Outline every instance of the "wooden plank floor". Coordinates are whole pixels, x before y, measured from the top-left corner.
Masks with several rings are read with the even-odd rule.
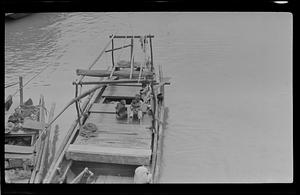
[[[139,123],[137,120],[132,120],[128,118],[124,120],[119,120],[117,119],[115,114],[103,113],[90,113],[90,114],[87,120],[86,119],[86,123],[91,122],[89,123],[102,124],[128,124],[135,125],[138,129],[140,125],[149,126],[149,128],[152,124],[152,116],[148,114],[144,114],[143,117]]]
[[[95,183],[133,183],[133,177],[125,177],[115,176],[105,175],[102,175],[98,176]]]
[[[115,118],[115,115],[110,114],[96,113],[91,113],[89,117],[86,121],[86,123],[94,123],[97,127],[96,136],[87,138],[79,135],[74,143],[74,144],[93,145],[103,146],[110,147],[133,148],[150,149],[151,146],[152,130],[150,129],[151,125],[150,121],[146,119],[139,124],[131,123],[130,120],[120,122],[120,121]]]
[[[68,149],[67,154],[68,158],[75,160],[83,161],[107,163],[127,164],[136,165],[146,165],[150,164],[151,152],[152,132],[151,127],[151,116],[147,114],[144,115],[143,120],[140,122],[129,120],[117,120],[115,114],[110,113],[110,109],[114,109],[114,107],[110,105],[99,105],[93,106],[95,110],[101,110],[104,108],[105,113],[92,112],[84,124],[91,123],[97,126],[97,131],[90,137],[84,137],[79,134],[75,141]]]
[[[108,86],[105,90],[102,96],[107,97],[129,97],[134,98],[136,94],[139,94],[141,87],[137,87],[123,86],[115,86],[111,85],[113,86]]]

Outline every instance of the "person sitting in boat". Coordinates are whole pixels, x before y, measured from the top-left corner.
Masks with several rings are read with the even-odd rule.
[[[132,118],[135,116],[138,116],[136,117],[140,120],[142,117],[142,112],[141,108],[142,102],[140,99],[140,95],[138,94],[134,97],[136,98],[132,100],[129,111],[129,117]]]
[[[116,108],[116,115],[117,119],[126,119],[127,117],[127,111],[126,102],[125,100],[121,100],[121,101],[117,103]]]

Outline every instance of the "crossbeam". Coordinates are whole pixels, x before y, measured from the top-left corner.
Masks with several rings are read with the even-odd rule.
[[[131,35],[126,36],[122,35],[124,36],[120,35],[115,35],[114,38],[139,38],[144,37],[139,35],[137,36],[131,36],[133,35],[129,36]],[[148,38],[154,38],[154,35],[149,35],[145,36]],[[111,38],[112,36],[113,35],[108,36]]]
[[[120,47],[108,50],[104,51],[106,52],[109,52],[121,49],[126,48],[132,46],[130,43],[129,45],[127,45]]]
[[[124,79],[120,80],[114,80],[102,81],[98,81],[84,82],[80,82],[77,84],[84,85],[93,85],[97,84],[95,85],[104,84],[115,84],[130,83],[149,83],[152,81],[148,80],[140,80],[140,81],[137,79]]]

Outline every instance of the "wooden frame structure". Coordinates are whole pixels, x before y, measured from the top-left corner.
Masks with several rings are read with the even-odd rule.
[[[109,35],[110,40],[87,70],[77,70],[77,75],[81,77],[72,83],[75,85],[75,98],[70,102],[75,103],[77,112],[77,118],[72,125],[62,143],[46,176],[43,180],[44,183],[59,183],[64,182],[71,183],[78,182],[84,172],[88,170],[96,183],[118,182],[127,181],[133,182],[134,169],[142,165],[146,165],[152,174],[152,178],[151,182],[158,182],[159,163],[162,146],[162,123],[164,115],[164,106],[163,99],[158,102],[157,94],[164,94],[164,85],[171,84],[163,79],[161,67],[156,74],[153,63],[152,39],[154,35],[138,36]],[[149,87],[150,101],[151,110],[145,113],[143,118],[137,122],[132,119],[120,120],[116,119],[114,107],[111,102],[127,99],[129,102],[134,99],[135,94],[146,86]],[[134,53],[134,39],[139,39],[143,41],[142,45],[146,61],[146,43],[148,43],[150,54],[150,67],[146,67],[147,61],[143,62],[136,66],[133,59]],[[124,49],[130,47],[130,60],[127,66],[118,66],[115,60],[116,53],[114,51]],[[92,68],[102,55],[111,52],[111,67],[107,70],[92,70]],[[130,39],[130,44],[119,47],[115,47],[115,39]],[[82,94],[78,94],[78,88],[83,85],[95,85],[95,87]],[[99,77],[101,81],[82,81],[87,76]],[[91,123],[96,129],[94,134],[86,130]],[[88,95],[88,97],[81,106],[79,100]],[[111,49],[107,49],[111,44]],[[126,71],[129,67],[131,71]]]

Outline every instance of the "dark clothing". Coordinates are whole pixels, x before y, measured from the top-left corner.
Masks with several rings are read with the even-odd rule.
[[[117,118],[126,118],[127,116],[127,109],[125,105],[119,102],[116,107],[116,110]]]

